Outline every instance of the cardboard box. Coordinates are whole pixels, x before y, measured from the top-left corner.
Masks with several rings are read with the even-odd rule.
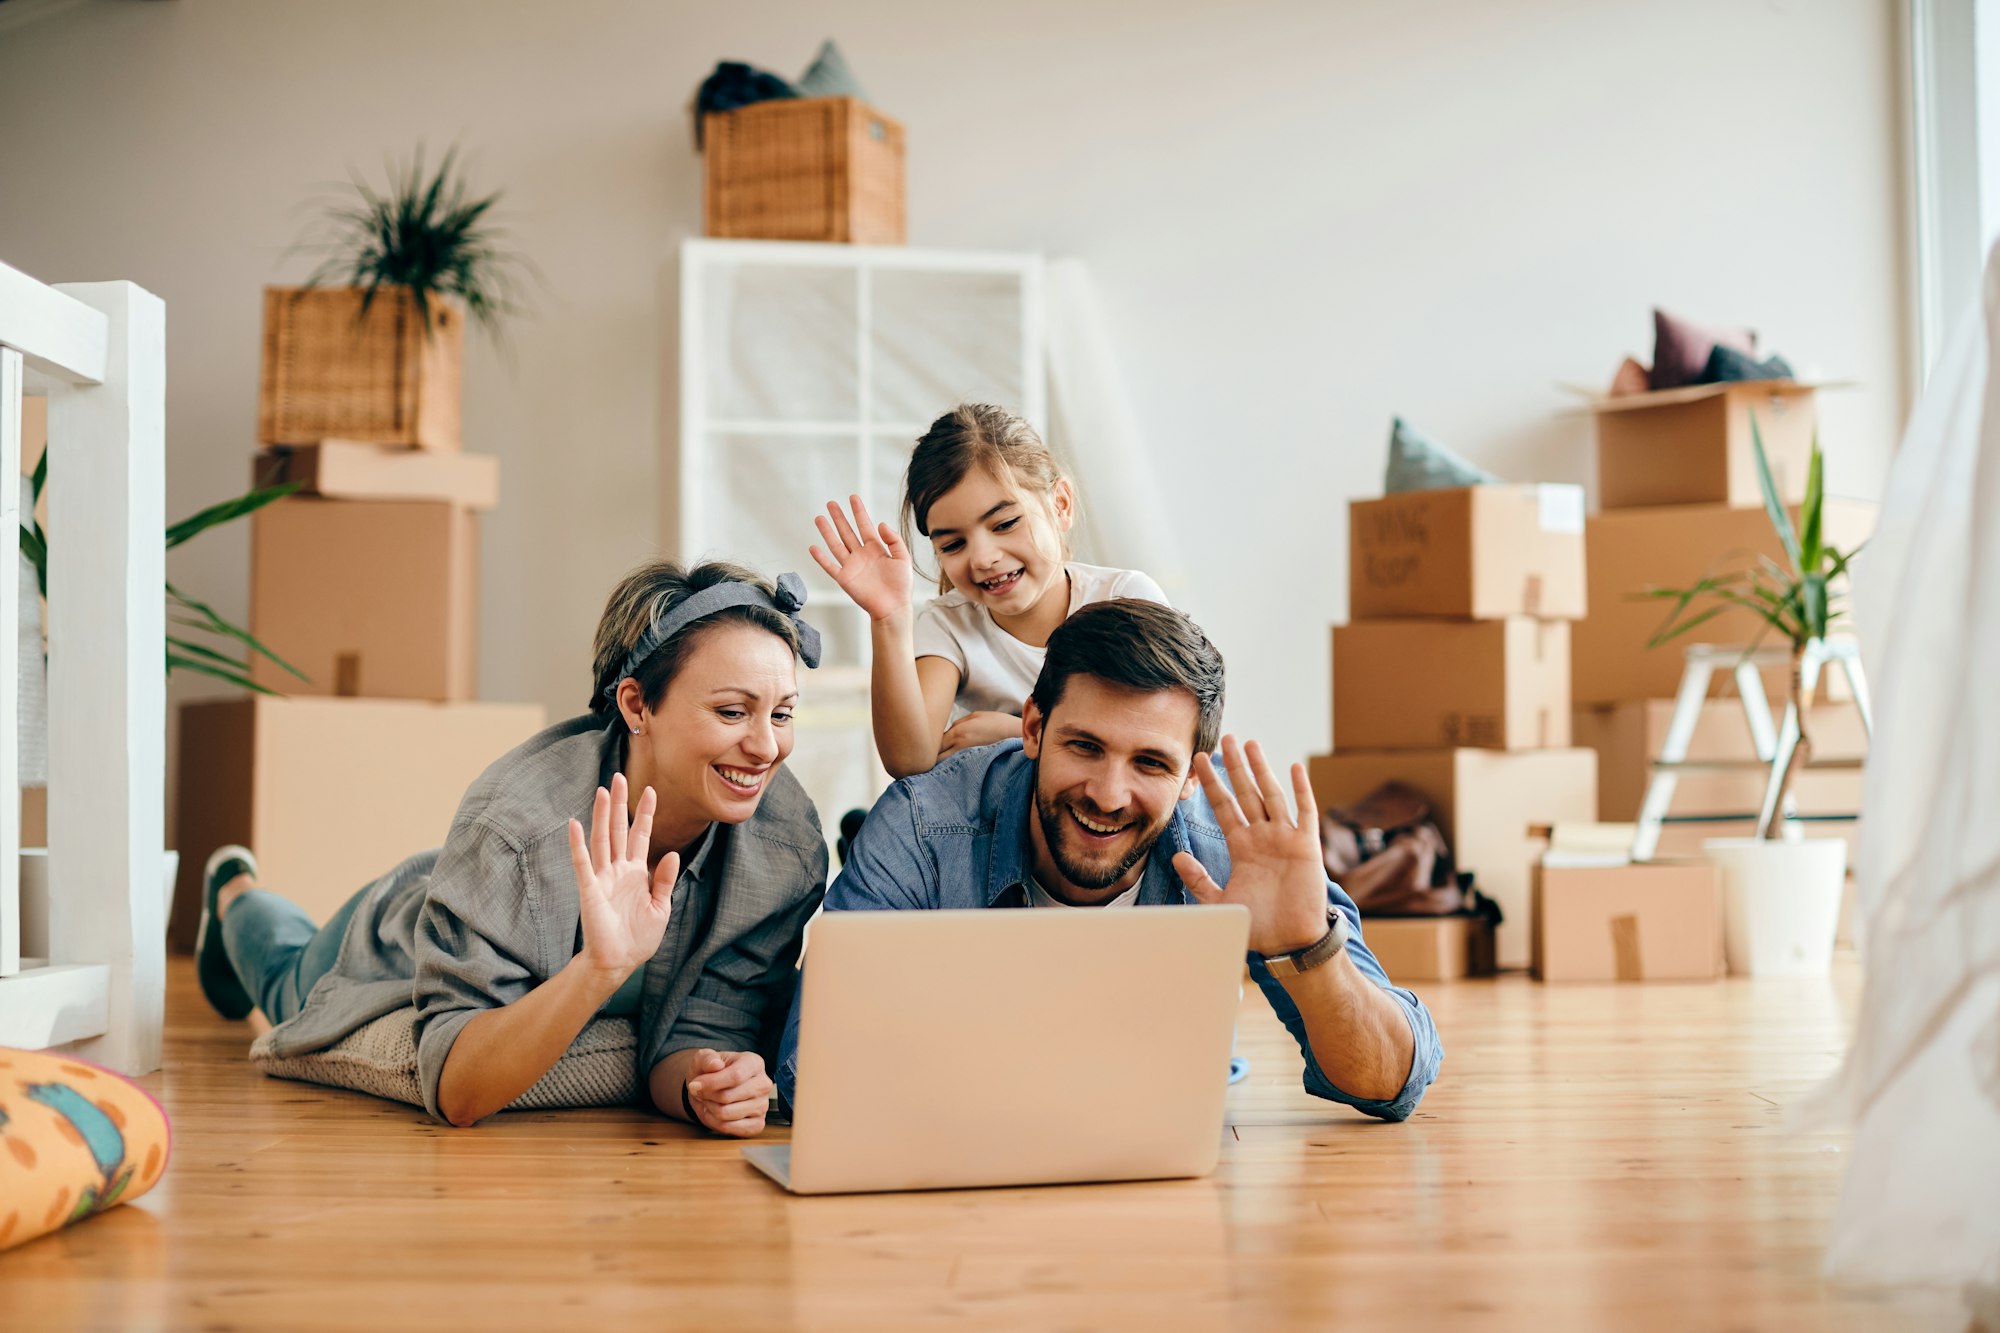
[[[1573,717],[1573,743],[1595,749],[1598,755],[1598,818],[1605,821],[1635,821],[1675,708],[1672,700],[1644,700],[1576,708]],[[1672,809],[1675,814],[1713,815],[1758,811],[1769,771],[1758,763],[1740,699],[1710,699],[1703,705],[1688,752],[1688,761],[1744,764],[1742,769],[1715,771],[1690,770],[1679,774]],[[1807,709],[1815,760],[1861,760],[1867,755],[1867,737],[1857,704],[1819,703]],[[1793,787],[1802,814],[1853,814],[1860,810],[1862,773],[1858,768],[1795,773]],[[1774,706],[1774,722],[1782,718],[1782,709]]]
[[[1781,498],[1793,504],[1803,500],[1815,420],[1815,389],[1790,381],[1749,381],[1706,385],[1599,399],[1595,405],[1598,503],[1602,510],[1681,504],[1717,504],[1761,510],[1763,503],[1751,430],[1753,413]]]
[[[1402,493],[1350,503],[1349,577],[1351,618],[1440,617],[1487,620],[1522,614],[1547,619],[1579,619],[1585,614],[1583,488],[1571,485],[1488,485]]]
[[[1426,918],[1394,917],[1370,917],[1363,920],[1363,938],[1393,983],[1400,986],[1413,982],[1444,981],[1492,975],[1495,969],[1494,932],[1490,923],[1482,917],[1458,915]]]
[[[330,438],[317,444],[272,447],[257,452],[253,464],[253,486],[262,487],[295,482],[302,484],[301,494],[340,499],[449,501],[480,512],[496,508],[499,494],[498,459],[489,455],[437,452]]]
[[[1497,934],[1497,960],[1500,967],[1527,967],[1531,954],[1530,875],[1544,844],[1529,833],[1530,826],[1595,820],[1596,754],[1586,749],[1507,752],[1470,748],[1420,751],[1343,751],[1310,759],[1308,768],[1315,799],[1321,810],[1357,802],[1387,781],[1402,781],[1424,794],[1461,870],[1471,871],[1480,890],[1499,903],[1505,916]]]
[[[190,703],[181,708],[175,847],[182,853],[169,934],[176,949],[192,950],[201,904],[201,871],[216,846],[238,842],[256,851],[265,885],[299,904],[322,923],[357,891],[410,855],[442,844],[464,792],[487,766],[546,725],[540,705],[255,697]]]
[[[466,508],[450,503],[308,499],[294,496],[260,510],[252,518],[251,632],[311,679],[301,683],[261,657],[254,660],[252,679],[287,694],[458,701],[476,698],[477,520]]]
[[[1502,620],[1467,622],[1429,620],[1363,621],[1333,628],[1333,716],[1335,749],[1384,749],[1471,746],[1512,750],[1568,746],[1571,726],[1569,622],[1510,617]]]
[[[1714,980],[1723,974],[1721,886],[1715,868],[1704,861],[1675,864],[1655,862],[1645,864],[1537,866],[1534,879],[1534,976],[1541,981],[1615,981]]]
[[[1746,610],[1732,608],[1655,649],[1646,646],[1664,622],[1672,602],[1643,596],[1648,587],[1684,588],[1709,575],[1749,567],[1762,555],[1782,561],[1784,552],[1763,509],[1735,509],[1718,506],[1682,506],[1597,514],[1588,520],[1586,549],[1589,616],[1575,624],[1572,635],[1572,697],[1579,706],[1676,695],[1688,646],[1698,643],[1748,645],[1763,623]],[[1860,545],[1874,529],[1877,507],[1867,502],[1827,499],[1823,515],[1826,540],[1844,552]],[[1767,692],[1779,699],[1783,672],[1767,674]],[[1716,692],[1729,685],[1729,672],[1717,673]]]

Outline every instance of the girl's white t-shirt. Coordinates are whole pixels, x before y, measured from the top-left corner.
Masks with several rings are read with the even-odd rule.
[[[954,663],[962,678],[954,703],[953,719],[970,712],[995,711],[1019,716],[1041,670],[1047,650],[1024,643],[996,624],[989,612],[956,590],[932,600],[917,617],[913,633],[916,657],[939,657]],[[1134,597],[1170,605],[1159,585],[1143,572],[1093,566],[1072,562],[1066,565],[1070,583],[1070,602],[1065,618],[1090,603],[1124,597]]]

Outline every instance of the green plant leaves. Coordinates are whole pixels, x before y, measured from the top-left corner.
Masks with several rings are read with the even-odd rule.
[[[1751,409],[1749,416],[1760,488],[1767,512],[1795,571],[1801,571],[1801,553],[1799,540],[1773,478],[1755,412]]]
[[[165,545],[170,550],[208,529],[244,516],[300,490],[303,483],[293,482],[254,490],[240,497],[210,506],[166,529]]]
[[[305,282],[309,288],[337,280],[362,290],[361,312],[364,317],[383,289],[408,288],[427,333],[435,326],[437,300],[455,297],[486,330],[497,334],[505,318],[519,312],[515,271],[534,272],[525,259],[500,245],[501,233],[488,218],[501,192],[469,199],[454,147],[446,152],[435,175],[426,178],[422,146],[400,171],[392,161],[388,193],[380,193],[357,175],[351,181],[358,201],[330,205],[323,221],[328,235],[316,246],[330,254]]]
[[[164,586],[172,625],[242,645],[245,652],[239,659],[188,637],[167,633],[165,644],[166,674],[179,669],[211,676],[262,694],[277,693],[249,679],[252,659],[261,655],[303,682],[309,678],[249,633],[220,616],[212,607],[179,591],[169,580]],[[208,507],[166,529],[164,543],[168,550],[215,526],[240,518],[301,489],[298,482],[254,490],[243,496]],[[48,545],[46,535],[32,516],[32,500],[19,532],[22,551],[36,569],[41,595],[47,597]],[[46,484],[46,452],[31,478],[31,495],[37,500]]]
[[[236,640],[257,655],[261,655],[301,681],[310,680],[305,674],[271,650],[248,631],[238,627],[221,617],[208,605],[181,592],[169,582],[165,587],[170,604],[191,614],[174,619],[176,623]]]
[[[1672,600],[1674,604],[1647,646],[1656,647],[1735,607],[1749,612],[1761,622],[1758,642],[1767,632],[1777,632],[1797,651],[1812,639],[1822,639],[1845,615],[1835,586],[1860,548],[1844,553],[1824,542],[1824,463],[1816,432],[1813,440],[1799,525],[1795,529],[1775,483],[1754,411],[1750,420],[1760,488],[1766,511],[1789,561],[1789,567],[1764,555],[1743,569],[1709,575],[1686,589],[1651,588],[1633,596]],[[1690,615],[1697,602],[1714,602]]]

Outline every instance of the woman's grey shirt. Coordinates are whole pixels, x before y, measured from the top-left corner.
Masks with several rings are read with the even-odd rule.
[[[419,1072],[427,1110],[438,1116],[437,1085],[452,1043],[475,1014],[516,1001],[560,970],[580,948],[578,897],[568,840],[570,818],[588,825],[595,790],[609,783],[622,758],[622,733],[606,719],[588,714],[548,728],[491,765],[465,794],[442,848],[413,856],[364,890],[364,900],[350,920],[333,970],[314,986],[300,1012],[272,1032],[273,1053],[283,1057],[323,1049],[384,1014],[415,1004]],[[640,1008],[637,1078],[641,1088],[655,1063],[674,1051],[701,1047],[774,1053],[789,1005],[803,929],[824,894],[828,861],[816,811],[796,779],[780,766],[750,821],[713,827],[687,858],[673,893],[670,922],[661,946],[644,968]]]

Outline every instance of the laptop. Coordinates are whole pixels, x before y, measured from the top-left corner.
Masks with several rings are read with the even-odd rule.
[[[856,911],[824,914],[813,924],[806,967],[791,1142],[745,1147],[745,1159],[785,1188],[801,1195],[1193,1177],[1213,1171],[1220,1149],[1228,1068],[1250,917],[1242,906],[1190,906],[1064,910]]]

